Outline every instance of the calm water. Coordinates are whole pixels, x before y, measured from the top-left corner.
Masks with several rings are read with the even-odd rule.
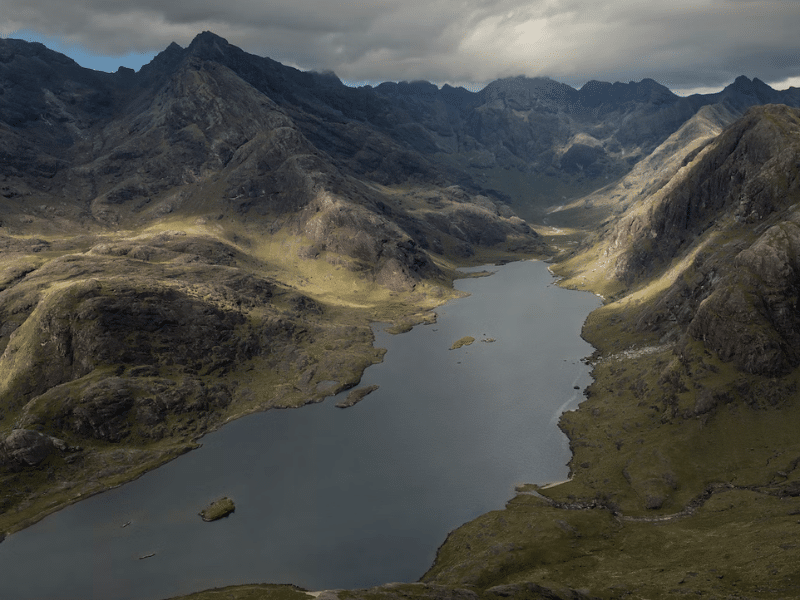
[[[515,483],[556,481],[567,477],[568,442],[555,424],[561,412],[576,407],[589,380],[587,367],[579,360],[593,351],[578,335],[587,314],[601,303],[592,295],[557,288],[543,262],[519,262],[496,268],[491,277],[459,281],[458,287],[473,294],[438,309],[438,324],[417,327],[398,337],[376,330],[376,346],[389,348],[383,363],[366,370],[361,385],[378,384],[381,388],[353,408],[335,409],[336,398],[294,410],[270,411],[241,419],[202,439],[204,446],[125,486],[91,498],[51,516],[0,544],[0,599],[157,599],[221,585],[258,582],[294,583],[310,589],[350,588],[418,579],[432,563],[436,550],[450,530],[482,513],[501,508],[512,496]],[[209,502],[225,494],[235,499],[237,512],[222,521],[204,524],[196,513]],[[497,340],[450,351],[452,342],[466,335]]]

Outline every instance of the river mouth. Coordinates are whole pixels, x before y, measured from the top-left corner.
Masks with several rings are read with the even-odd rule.
[[[201,439],[202,447],[126,485],[74,505],[9,538],[0,547],[0,597],[65,599],[80,598],[153,600],[213,587],[252,582],[293,583],[309,589],[359,588],[395,581],[415,581],[432,565],[436,550],[450,530],[482,513],[501,508],[513,495],[513,485],[526,482],[545,483],[567,478],[568,440],[557,428],[558,415],[577,406],[590,379],[587,366],[580,360],[593,350],[580,336],[581,323],[600,301],[590,294],[558,288],[544,263],[525,261],[492,268],[493,276],[459,280],[456,286],[472,295],[437,308],[437,322],[394,337],[377,327],[375,345],[388,350],[383,362],[366,370],[360,386],[380,386],[352,408],[335,407],[348,393],[296,410],[269,411],[242,418]],[[222,520],[204,524],[196,513],[222,495],[234,499],[237,511]],[[450,350],[455,341],[468,337],[475,341]]]

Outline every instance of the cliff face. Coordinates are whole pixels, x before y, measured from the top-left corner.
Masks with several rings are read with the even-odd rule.
[[[688,327],[688,334],[702,342],[724,360],[733,362],[744,371],[767,375],[781,375],[800,365],[800,307],[797,302],[800,289],[800,264],[796,261],[800,247],[800,230],[796,215],[791,219],[785,219],[767,229],[753,244],[736,254],[731,272],[713,286],[708,296],[701,301]]]
[[[671,258],[724,216],[732,217],[736,223],[759,224],[777,211],[784,210],[796,202],[799,184],[796,164],[797,112],[783,106],[755,108],[724,132],[703,154],[702,159],[673,179],[663,191],[648,201],[647,207],[621,219],[612,234],[614,247],[626,246],[623,254],[616,262],[615,275],[621,279],[632,280],[652,273],[660,264]]]
[[[725,131],[655,195],[620,219],[609,231],[608,254],[617,253],[613,274],[630,287],[647,278],[661,275],[672,262],[691,256],[676,281],[640,319],[642,329],[665,332],[674,323],[724,359],[751,373],[781,374],[800,364],[796,349],[798,336],[797,305],[798,274],[796,261],[797,227],[796,203],[800,198],[800,112],[787,107],[770,105],[753,109]]]

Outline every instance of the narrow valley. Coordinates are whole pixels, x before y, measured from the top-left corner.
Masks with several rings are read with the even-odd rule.
[[[557,422],[570,441],[568,482],[522,481],[505,508],[480,515],[449,533],[421,581],[315,593],[322,600],[420,598],[783,598],[800,597],[800,443],[797,439],[800,363],[800,89],[774,90],[757,79],[739,77],[721,92],[680,97],[651,79],[623,84],[591,81],[579,90],[546,78],[511,77],[495,81],[479,92],[415,81],[348,88],[333,75],[305,72],[247,53],[206,31],[185,48],[173,43],[140,71],[94,72],[39,44],[0,38],[0,538],[16,533],[63,507],[131,481],[197,447],[201,436],[253,412],[301,406],[358,386],[366,369],[384,359],[371,326],[381,321],[397,334],[433,320],[433,310],[465,295],[456,288],[457,268],[545,258],[563,287],[592,292],[603,300],[582,325],[593,379],[579,408],[564,413]],[[273,583],[199,592],[184,599],[307,598],[305,590]],[[448,355],[501,349],[502,338],[465,328],[446,341]],[[379,401],[382,386],[347,413]],[[160,557],[147,552],[149,569]]]

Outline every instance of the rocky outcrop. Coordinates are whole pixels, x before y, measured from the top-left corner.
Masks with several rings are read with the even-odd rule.
[[[702,342],[724,360],[733,362],[739,369],[753,374],[780,375],[799,365],[800,324],[797,301],[800,278],[796,256],[800,245],[800,233],[795,205],[800,199],[800,110],[771,105],[750,110],[747,115],[724,131],[718,139],[698,154],[690,168],[682,169],[671,181],[642,205],[635,207],[612,229],[607,252],[613,256],[614,248],[622,249],[615,262],[615,275],[630,286],[645,278],[659,275],[668,263],[684,259],[682,274],[642,312],[637,325],[641,330],[654,331],[674,340],[684,333]],[[693,251],[692,260],[684,258]]]
[[[727,214],[740,223],[758,224],[777,211],[785,209],[796,202],[800,189],[800,179],[796,164],[796,141],[800,128],[796,110],[783,106],[769,106],[754,109],[726,130],[691,168],[683,171],[643,205],[622,218],[612,232],[611,246],[625,248],[615,265],[614,276],[629,282],[641,277],[655,274],[658,268],[681,251]]]
[[[339,408],[348,408],[353,406],[363,400],[366,396],[379,389],[379,385],[371,385],[351,390],[344,401],[338,402],[335,406]]]
[[[56,454],[78,450],[78,448],[71,447],[62,440],[36,431],[25,429],[14,429],[4,440],[0,440],[0,467],[12,471],[19,471],[25,468],[40,466],[51,454]]]
[[[782,375],[800,364],[800,307],[797,300],[800,292],[800,265],[797,261],[800,249],[800,223],[786,221],[770,228],[753,244],[739,253],[734,260],[732,271],[714,285],[705,299],[698,305],[696,313],[689,324],[688,331],[691,336],[700,340],[724,360],[733,362],[744,371],[765,375]]]
[[[533,582],[528,582],[524,583],[500,585],[486,589],[485,593],[500,598],[526,598],[546,600],[592,600],[596,597],[581,591],[563,588],[557,589],[540,585]]]
[[[37,307],[9,341],[0,360],[9,378],[6,388],[24,396],[40,394],[51,387],[82,377],[103,366],[124,365],[167,367],[178,365],[186,372],[223,373],[237,361],[245,361],[261,351],[269,351],[271,345],[255,331],[245,332],[242,327],[245,321],[241,307],[268,305],[274,286],[269,282],[239,273],[216,273],[219,281],[203,284],[217,302],[204,301],[193,296],[184,286],[169,286],[135,278],[92,279],[65,285],[59,294],[38,299],[37,287],[51,282],[52,273],[59,272],[65,280],[68,273],[90,272],[101,277],[128,269],[133,275],[169,277],[169,271],[186,276],[186,267],[163,270],[130,263],[128,259],[98,260],[91,257],[73,256],[66,260],[56,260],[29,276],[25,285],[6,294],[7,302],[0,295],[0,312],[15,309],[10,300],[20,301],[19,295],[30,289],[29,305]],[[215,273],[207,267],[199,272]]]
[[[455,341],[451,344],[450,350],[455,350],[465,346],[468,346],[474,343],[475,338],[471,336],[465,336]]]
[[[208,522],[212,522],[227,517],[235,511],[235,503],[229,497],[224,497],[213,502],[199,513],[203,521]]]
[[[6,285],[0,293],[0,354],[2,406],[0,416],[14,415],[17,426],[69,439],[90,439],[118,443],[132,439],[157,440],[170,435],[186,436],[216,425],[241,392],[224,378],[254,359],[289,372],[308,361],[298,347],[306,337],[320,331],[317,321],[325,312],[314,300],[240,266],[247,259],[235,246],[202,236],[165,232],[154,235],[117,238],[41,263],[28,258],[6,269]],[[361,332],[354,328],[354,333],[341,339],[356,344]]]

